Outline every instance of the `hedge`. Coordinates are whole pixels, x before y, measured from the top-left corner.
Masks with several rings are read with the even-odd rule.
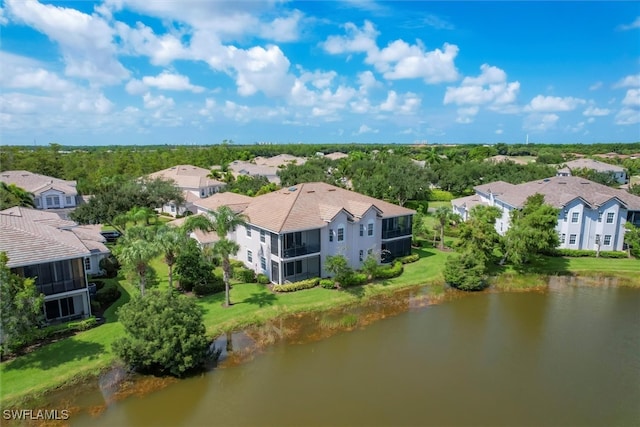
[[[243,283],[254,283],[256,280],[255,272],[252,270],[245,267],[236,267],[233,271],[233,278]]]
[[[291,292],[305,289],[309,289],[317,286],[320,280],[319,278],[313,278],[309,279],[300,281],[286,284],[277,284],[273,286],[273,291],[278,292]]]
[[[399,260],[402,264],[406,264],[415,262],[419,260],[420,258],[418,254],[411,254],[413,255],[409,255],[399,258]]]
[[[432,189],[430,192],[429,200],[432,201],[450,201],[454,199],[454,195],[451,192],[443,190],[436,189]]]
[[[594,250],[584,250],[564,249],[556,249],[548,255],[554,256],[575,257],[596,257],[597,252]],[[602,258],[627,258],[627,253],[623,251],[601,251],[599,255]]]
[[[342,285],[344,287],[358,286],[366,284],[368,282],[368,278],[366,274],[364,273],[352,273],[352,274],[348,276]]]
[[[375,273],[374,278],[379,279],[388,279],[400,276],[403,271],[403,264],[399,261],[395,261],[391,267],[381,267],[377,269]]]
[[[266,285],[270,283],[268,276],[262,273],[261,273],[257,275],[256,278],[257,283]]]
[[[319,281],[319,285],[323,288],[328,289],[334,289],[336,286],[335,281],[332,279],[322,279]]]

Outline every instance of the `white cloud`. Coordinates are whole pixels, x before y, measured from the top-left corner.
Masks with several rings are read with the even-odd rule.
[[[456,123],[466,124],[473,123],[474,117],[478,114],[479,110],[479,106],[472,106],[470,107],[458,108],[457,112],[458,116],[456,119]]]
[[[612,110],[606,109],[598,108],[592,105],[590,105],[583,111],[583,115],[588,116],[606,116],[610,114]]]
[[[615,118],[615,124],[620,125],[634,125],[640,123],[640,110],[625,107],[619,111]]]
[[[524,111],[535,112],[553,112],[572,111],[579,105],[585,104],[585,100],[579,98],[567,97],[559,97],[538,95],[532,99],[530,103],[524,108]]]
[[[502,135],[504,133],[503,129],[496,129],[494,133],[498,135]]]
[[[8,20],[6,16],[6,13],[4,8],[0,6],[0,25],[6,25],[8,24]]]
[[[166,65],[177,59],[189,59],[192,55],[182,43],[178,35],[168,33],[161,36],[156,35],[151,28],[139,22],[133,28],[121,22],[116,22],[114,26],[118,35],[122,41],[122,50],[126,53],[132,55],[144,55],[149,57],[152,64],[157,65]]]
[[[427,51],[421,43],[411,45],[401,40],[395,40],[382,49],[378,48],[376,40],[379,33],[371,22],[365,21],[363,27],[359,28],[353,23],[345,23],[346,36],[329,36],[322,46],[329,54],[366,53],[365,63],[370,64],[388,80],[422,78],[428,85],[457,80],[458,74],[454,61],[458,51],[458,46],[444,43],[443,49]]]
[[[618,29],[623,31],[630,30],[638,28],[640,28],[640,16],[638,16],[632,23],[628,24],[622,24],[618,26]]]
[[[388,92],[388,94],[387,98],[379,107],[381,111],[392,111],[396,109],[397,97],[398,99],[397,93],[392,90]]]
[[[626,76],[614,84],[614,88],[636,87],[640,87],[640,74],[636,74],[634,75],[630,75]]]
[[[559,116],[555,114],[531,114],[525,118],[524,129],[531,131],[546,131],[551,129],[555,127],[555,125],[559,119]]]
[[[279,42],[288,42],[297,40],[299,37],[299,28],[303,15],[300,11],[294,10],[285,17],[277,18],[270,22],[264,23],[260,31],[261,36],[265,38]]]
[[[67,76],[83,78],[94,84],[115,84],[128,77],[129,73],[116,58],[116,51],[113,42],[114,30],[98,15],[89,15],[74,9],[42,4],[36,1],[6,0],[6,8],[9,16],[19,22],[26,24],[43,33],[59,45],[66,65],[65,72]]]
[[[47,92],[56,92],[69,91],[75,89],[75,85],[71,81],[61,78],[55,73],[44,68],[45,64],[27,57],[22,56],[0,51],[0,82],[0,86],[11,89],[35,89]]]
[[[626,93],[625,98],[622,100],[622,104],[626,106],[631,106],[640,107],[640,89],[628,89]]]
[[[172,108],[175,104],[174,100],[169,97],[165,97],[164,95],[154,96],[147,92],[143,97],[144,106],[148,109],[168,109]]]
[[[373,133],[375,134],[379,132],[379,131],[380,130],[371,128],[368,126],[363,124],[359,127],[358,131],[353,134],[355,134],[360,135],[368,133]]]
[[[155,87],[162,90],[189,91],[196,93],[204,92],[204,88],[200,86],[196,86],[191,84],[188,77],[178,74],[174,74],[167,71],[164,71],[156,77],[150,76],[145,76],[142,80],[143,84],[149,87]]]
[[[597,81],[599,82],[596,82],[590,86],[589,85],[589,90],[592,91],[598,90],[598,89],[602,88],[603,84],[603,82],[601,81]]]
[[[290,63],[278,46],[272,45],[266,49],[258,46],[246,50],[233,48],[229,48],[230,58],[236,73],[236,82],[238,89],[238,93],[243,96],[249,96],[261,91],[268,96],[284,96],[289,92],[294,83],[294,77],[288,73]]]
[[[455,29],[454,25],[444,19],[432,14],[429,14],[422,20],[425,24],[436,29],[453,30]]]

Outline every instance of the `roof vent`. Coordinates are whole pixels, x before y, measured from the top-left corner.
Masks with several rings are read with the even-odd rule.
[[[315,190],[308,190],[307,193],[315,193]]]
[[[550,180],[551,179],[547,178],[542,181],[546,182],[549,182]]]
[[[334,188],[330,188],[327,190],[331,192],[332,191],[336,191],[336,189]]]
[[[291,192],[293,192],[297,190],[297,187],[293,186],[291,187],[290,187],[287,189]]]

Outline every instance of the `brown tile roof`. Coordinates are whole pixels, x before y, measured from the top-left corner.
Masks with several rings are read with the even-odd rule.
[[[79,228],[74,222],[62,220],[54,213],[44,212],[26,208],[11,208],[0,212],[0,251],[6,252],[9,258],[8,266],[13,267],[53,261],[63,259],[88,256],[93,252],[99,251],[107,253],[108,249],[101,243],[105,240],[99,233],[87,228]]]
[[[305,183],[253,198],[250,204],[243,212],[249,219],[250,224],[275,232],[288,232],[322,227],[342,209],[354,216],[359,217],[372,208],[377,209],[382,217],[389,217],[414,214],[415,211],[351,191],[340,188],[324,183]]]
[[[503,181],[496,181],[490,183],[484,184],[474,187],[475,190],[484,194],[488,194],[491,193],[495,195],[499,195],[511,190],[515,184],[508,183]]]
[[[497,197],[501,200],[516,208],[522,207],[527,197],[537,193],[544,195],[545,202],[559,208],[564,206],[575,198],[580,198],[593,207],[599,206],[613,198],[619,199],[631,210],[640,210],[640,198],[625,191],[613,188],[578,177],[572,176],[562,177],[556,176],[549,178],[516,185],[509,184],[510,187],[502,185],[495,187],[501,189]],[[491,183],[476,187],[477,192],[490,187],[497,183]]]
[[[63,192],[64,194],[73,196],[77,195],[76,181],[68,181],[56,178],[38,174],[23,170],[15,170],[13,171],[4,171],[0,173],[0,180],[8,184],[13,184],[37,196],[46,190],[53,189]]]
[[[245,195],[229,192],[224,192],[222,193],[217,193],[209,197],[195,201],[194,205],[202,209],[215,210],[219,207],[224,205],[229,207],[236,212],[243,211],[254,198]]]
[[[213,186],[220,186],[225,184],[212,178],[206,178],[212,172],[207,169],[190,165],[177,165],[148,175],[147,177],[152,179],[159,178],[173,180],[179,188],[199,188]]]
[[[482,204],[481,197],[476,194],[474,195],[468,196],[460,198],[453,199],[451,202],[453,206],[461,207],[463,206],[470,210],[474,206]]]

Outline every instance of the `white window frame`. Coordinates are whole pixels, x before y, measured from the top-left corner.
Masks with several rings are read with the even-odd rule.
[[[609,224],[613,224],[614,222],[615,217],[615,213],[614,212],[610,212],[608,213],[607,214],[606,223]]]
[[[253,259],[253,255],[251,250],[247,250],[247,261],[251,263],[252,263]]]
[[[367,226],[367,235],[370,236],[374,236],[374,226],[373,222],[369,222]]]
[[[246,227],[246,237],[251,238],[252,236],[252,232],[251,227],[247,226]]]
[[[90,257],[86,257],[84,260],[84,263],[85,271],[91,271],[91,259]]]
[[[569,244],[571,245],[575,245],[577,241],[577,234],[570,234],[569,239]]]
[[[566,234],[564,233],[562,233],[560,237],[560,243],[563,244],[566,242]]]
[[[604,246],[609,246],[611,245],[612,235],[606,234],[608,235],[604,235],[604,239],[603,242]]]
[[[260,242],[265,243],[266,241],[266,234],[265,230],[260,230]]]
[[[266,267],[267,263],[266,264],[266,259],[263,255],[260,260],[261,264],[260,263],[261,269],[262,271],[266,271]]]
[[[337,241],[340,242],[344,241],[345,239],[345,229],[343,226],[339,226],[337,230]]]
[[[361,261],[361,263],[364,259],[364,250],[359,250],[359,261]]]
[[[333,242],[334,240],[334,231],[333,229],[329,229],[329,242]]]
[[[360,237],[363,237],[364,235],[364,224],[360,224],[359,227],[359,233]]]
[[[579,221],[579,212],[573,212],[572,215],[571,223],[578,223]]]

